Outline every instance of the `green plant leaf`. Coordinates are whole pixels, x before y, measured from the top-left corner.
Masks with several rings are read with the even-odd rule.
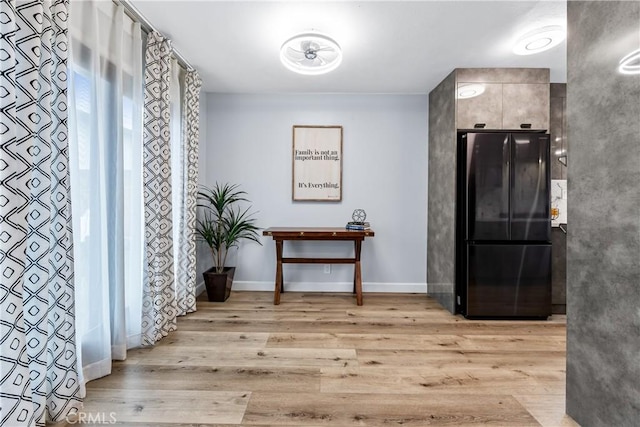
[[[196,232],[199,239],[207,244],[210,248],[216,271],[221,273],[225,265],[228,250],[233,247],[237,247],[239,242],[244,239],[254,241],[261,245],[258,232],[260,228],[255,224],[255,213],[250,212],[251,206],[243,210],[235,204],[242,202],[249,202],[244,191],[238,189],[239,185],[223,184],[216,183],[212,188],[202,186],[198,194],[198,207],[202,208],[203,212],[201,219],[196,220]]]

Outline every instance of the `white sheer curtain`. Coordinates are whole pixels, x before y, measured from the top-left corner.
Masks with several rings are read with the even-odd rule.
[[[182,251],[180,249],[180,238],[183,233],[185,221],[183,205],[184,183],[184,155],[182,151],[183,144],[182,139],[182,97],[181,90],[183,86],[180,81],[184,81],[184,71],[180,66],[176,58],[171,58],[171,73],[169,89],[170,109],[170,134],[171,156],[172,218],[173,224],[172,237],[173,243],[174,276],[176,284],[175,288],[176,294],[176,304],[179,306],[178,302],[180,298],[181,279],[179,275]],[[175,315],[181,315],[178,307]]]
[[[110,2],[88,1],[72,2],[70,21],[72,57],[70,94],[71,178],[74,236],[76,263],[75,277],[76,283],[77,333],[83,370],[82,383],[111,373],[111,359],[125,359],[127,348],[140,345],[143,265],[142,156],[142,36],[140,25],[124,15],[123,7]]]
[[[177,315],[180,316],[196,310],[195,295],[196,282],[195,277],[195,235],[193,231],[195,224],[195,207],[195,192],[197,185],[197,150],[198,134],[195,135],[195,145],[192,133],[198,131],[198,124],[193,122],[198,120],[199,111],[194,115],[192,110],[194,102],[198,101],[198,94],[188,85],[187,76],[190,83],[197,74],[193,69],[186,72],[173,58],[171,70],[170,92],[171,112],[171,139],[172,185],[174,270],[177,310]],[[195,169],[192,162],[195,158]]]

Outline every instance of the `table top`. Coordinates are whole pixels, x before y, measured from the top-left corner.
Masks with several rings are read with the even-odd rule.
[[[325,238],[329,239],[336,238],[344,238],[373,237],[375,234],[373,230],[349,230],[342,227],[270,227],[263,231],[263,236],[270,236],[282,238],[296,238],[300,239],[316,237],[317,238]]]

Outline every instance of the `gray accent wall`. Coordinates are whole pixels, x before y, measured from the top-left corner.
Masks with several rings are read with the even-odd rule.
[[[455,289],[455,205],[456,145],[455,104],[456,82],[454,71],[429,94],[428,192],[427,265],[427,274],[428,294],[437,300],[444,307],[451,312],[455,311],[454,301]]]
[[[640,2],[615,2],[569,1],[568,6],[568,65],[567,98],[568,137],[572,145],[568,174],[569,186],[568,192],[570,227],[567,245],[567,413],[583,426],[637,426],[640,419],[640,75],[622,75],[616,71],[620,59],[640,46]]]

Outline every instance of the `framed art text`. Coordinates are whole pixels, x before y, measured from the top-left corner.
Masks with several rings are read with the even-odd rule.
[[[292,177],[292,201],[342,201],[342,144],[343,131],[342,126],[314,126],[294,125],[293,130]]]

